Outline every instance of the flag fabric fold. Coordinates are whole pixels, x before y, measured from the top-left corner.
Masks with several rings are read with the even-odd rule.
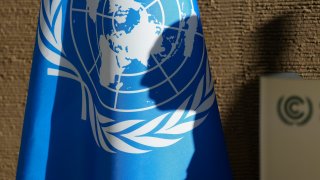
[[[232,179],[215,95],[204,40],[197,1],[191,0],[41,0],[40,13],[29,88],[17,174],[17,179],[150,179]]]

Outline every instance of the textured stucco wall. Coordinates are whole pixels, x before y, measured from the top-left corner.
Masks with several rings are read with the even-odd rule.
[[[203,26],[211,64],[215,81],[215,87],[218,99],[227,145],[235,179],[257,179],[259,166],[258,159],[258,77],[262,74],[272,72],[290,71],[297,72],[306,79],[318,79],[320,75],[320,1],[303,0],[198,0],[201,8]],[[14,179],[20,140],[32,55],[37,22],[37,18],[39,6],[39,0],[0,0],[0,119],[0,180]]]

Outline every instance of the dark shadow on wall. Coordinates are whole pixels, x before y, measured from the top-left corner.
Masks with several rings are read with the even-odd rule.
[[[228,117],[225,121],[232,122],[233,126],[226,125],[224,130],[227,138],[228,138],[228,149],[234,175],[234,179],[242,179],[246,180],[253,179],[259,179],[259,97],[259,77],[266,74],[282,72],[283,70],[283,63],[289,60],[284,58],[288,50],[289,46],[288,40],[291,35],[292,29],[292,16],[289,14],[275,17],[257,30],[250,38],[249,42],[254,44],[249,46],[253,48],[243,56],[243,61],[250,65],[242,64],[244,70],[241,76],[235,78],[244,84],[237,91],[236,99]]]

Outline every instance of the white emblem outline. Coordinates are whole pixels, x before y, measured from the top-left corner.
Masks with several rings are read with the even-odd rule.
[[[50,0],[42,0],[40,10],[40,26],[37,33],[38,45],[40,51],[46,60],[55,65],[62,68],[47,68],[47,74],[52,76],[68,78],[80,82],[82,93],[82,108],[81,119],[85,120],[89,117],[90,122],[94,138],[98,146],[110,153],[116,153],[115,149],[124,153],[137,154],[146,153],[151,151],[155,148],[166,147],[174,144],[183,139],[183,134],[191,131],[195,128],[202,124],[208,115],[210,109],[214,103],[215,99],[215,94],[213,88],[213,81],[210,73],[208,60],[206,66],[206,73],[201,79],[194,94],[189,96],[179,107],[178,109],[171,113],[165,113],[151,120],[126,120],[121,122],[105,117],[99,113],[93,101],[90,90],[86,84],[82,79],[81,75],[74,65],[68,59],[62,45],[62,0],[57,0],[50,2]],[[124,138],[146,147],[142,149],[128,144]],[[140,127],[125,133],[122,132],[138,124],[142,124]],[[155,137],[160,134],[172,135],[172,138]],[[48,47],[43,41],[43,37],[52,47]],[[159,129],[151,136],[147,134],[156,129]],[[188,104],[191,104],[191,110],[185,110]],[[68,71],[63,70],[63,68],[68,69]],[[56,50],[49,49],[53,47]],[[44,19],[46,17],[49,22]],[[40,31],[43,36],[40,36]],[[116,136],[121,136],[122,139]],[[201,62],[201,67],[203,62]]]
[[[165,104],[176,98],[188,88],[196,78],[199,72],[204,61],[205,47],[204,45],[200,64],[192,78],[190,80],[188,84],[186,85],[173,96],[157,104],[146,107],[134,109],[123,109],[117,108],[113,106],[108,106],[101,98],[98,90],[95,83],[93,81],[87,68],[86,67],[78,48],[77,45],[75,38],[73,33],[71,33],[71,35],[75,48],[76,52],[85,71],[86,72],[97,97],[97,98],[102,106],[107,109],[118,112],[136,112],[150,110]],[[163,81],[152,87],[149,87],[144,89],[132,91],[118,90],[113,90],[112,88],[106,87],[108,90],[114,92],[118,94],[120,93],[127,94],[144,92],[157,87],[168,81],[169,82],[172,77],[178,73],[182,67],[186,62],[188,58],[189,57],[185,57],[183,61],[180,65],[176,70],[175,72],[168,76],[166,80]],[[72,11],[85,12],[87,12],[80,9],[73,9],[73,7],[70,11],[70,24],[71,32],[73,32],[72,18]],[[179,9],[180,22],[182,17],[181,8],[178,0],[175,0]],[[164,29],[174,29],[180,31],[184,30],[180,27],[181,28],[173,28],[163,25],[165,24],[162,25]],[[203,35],[197,32],[195,34],[202,37],[203,39]],[[190,1],[192,8],[194,10],[194,6],[192,1]],[[166,61],[167,60],[161,60],[160,65]],[[163,8],[161,4],[161,9],[163,12]],[[181,31],[177,34],[180,36]],[[71,0],[71,4],[73,4],[73,0]],[[152,1],[156,2],[154,1],[161,2],[157,0]],[[203,44],[205,44],[204,42],[203,40]],[[165,19],[163,22],[164,23]]]

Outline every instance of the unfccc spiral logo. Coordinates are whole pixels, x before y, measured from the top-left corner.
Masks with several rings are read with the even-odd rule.
[[[296,125],[300,126],[306,124],[311,119],[313,112],[313,108],[311,100],[308,97],[304,98],[294,95],[295,96],[290,96],[286,98],[287,97],[283,96],[279,99],[277,106],[278,115],[283,122],[288,125]]]

